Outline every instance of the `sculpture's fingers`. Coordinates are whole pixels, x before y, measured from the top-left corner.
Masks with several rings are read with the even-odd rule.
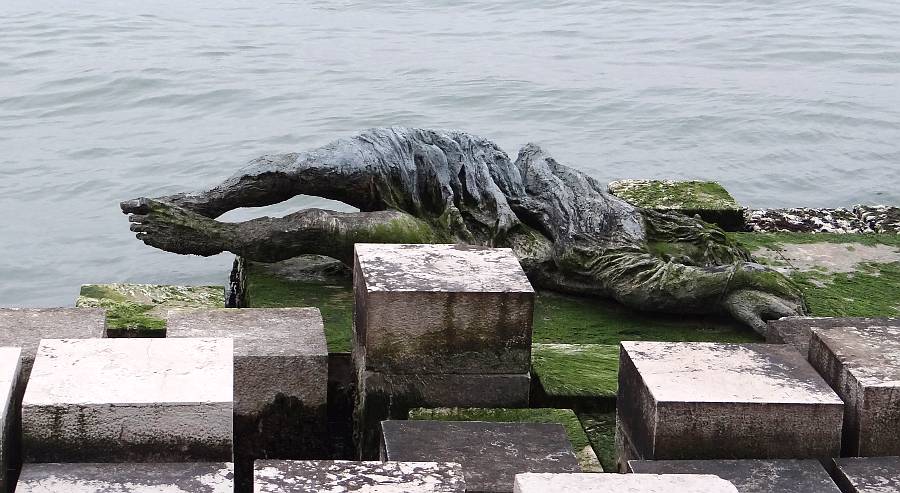
[[[149,215],[134,214],[130,214],[128,218],[129,222],[134,223],[141,223],[148,222],[149,218]]]
[[[144,224],[138,223],[132,223],[130,226],[130,231],[135,232],[139,232],[144,233],[148,231],[149,226]]]
[[[150,210],[150,199],[142,197],[142,198],[124,201],[120,203],[121,210],[126,214],[147,214]]]

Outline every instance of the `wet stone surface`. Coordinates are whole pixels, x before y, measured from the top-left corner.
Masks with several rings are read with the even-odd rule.
[[[356,295],[354,357],[365,363],[366,369],[392,373],[525,373],[529,372],[534,302],[534,291],[512,250],[458,245],[418,245],[356,244],[353,291]]]
[[[688,460],[630,461],[628,465],[631,472],[641,474],[704,474],[718,476],[732,483],[740,493],[841,493],[838,488],[831,479],[826,470],[818,460],[803,460],[782,459],[778,460],[710,460],[700,461]]]
[[[39,343],[43,339],[60,339],[101,338],[105,337],[105,313],[103,309],[95,308],[82,309],[78,308],[48,308],[8,309],[0,308],[0,347],[20,347],[22,351],[21,373],[23,383],[28,381]]]
[[[845,454],[866,456],[889,455],[900,455],[900,435],[897,431],[900,427],[900,324],[879,326],[858,324],[854,326],[819,329],[813,329],[809,355],[809,360],[846,402],[843,446]]]
[[[515,493],[575,492],[580,493],[704,493],[734,493],[738,492],[732,484],[718,477],[709,475],[664,475],[642,474],[532,474],[518,474],[515,479]]]
[[[581,472],[577,459],[563,427],[558,424],[431,421],[383,421],[382,460],[401,461],[435,460],[457,462],[462,465],[468,493],[512,493],[515,474],[525,472]]]
[[[7,491],[8,485],[8,468],[14,465],[18,455],[17,451],[18,441],[15,437],[19,403],[18,399],[20,387],[19,383],[21,352],[19,348],[0,347],[0,491]]]
[[[357,492],[386,493],[465,493],[467,489],[460,465],[456,463],[440,462],[379,462],[262,460],[255,463],[254,480],[254,491],[258,493],[317,493],[322,492],[345,493]]]
[[[874,457],[844,458],[834,459],[835,467],[835,477],[844,493],[895,493],[900,492],[900,457],[893,456],[889,457]]]
[[[232,411],[232,341],[228,339],[45,339],[41,344],[22,403],[23,447],[25,462],[159,462],[232,460]]]
[[[233,477],[233,466],[229,463],[148,463],[134,464],[112,463],[85,463],[79,464],[59,463],[25,464],[16,489],[17,493],[127,493],[230,493],[234,492]]]
[[[825,329],[830,328],[852,326],[887,325],[900,325],[900,318],[847,317],[785,317],[778,320],[769,321],[767,324],[766,343],[789,344],[795,347],[801,355],[807,356],[813,328],[820,328]]]
[[[855,233],[859,234],[878,233],[900,233],[900,208],[882,205],[866,206],[859,205],[852,208],[794,208],[749,210],[746,215],[748,230],[757,232],[840,233]]]
[[[627,435],[620,442],[631,443],[632,455],[623,449],[619,453],[637,459],[810,458],[830,457],[839,453],[843,403],[802,356],[790,346],[768,344],[667,343],[657,342],[623,342],[620,358],[619,391],[617,402],[619,432]]]

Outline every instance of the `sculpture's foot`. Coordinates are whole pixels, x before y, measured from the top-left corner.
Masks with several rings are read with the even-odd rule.
[[[223,252],[226,248],[228,224],[221,223],[178,205],[158,199],[139,198],[121,203],[122,211],[129,215],[132,231],[137,233],[136,237],[148,245],[174,253],[208,256]]]
[[[765,335],[767,330],[766,321],[788,316],[797,316],[804,315],[806,311],[802,298],[797,299],[782,297],[767,292],[750,289],[744,289],[730,292],[723,301],[725,309],[737,320],[751,327],[759,334]]]

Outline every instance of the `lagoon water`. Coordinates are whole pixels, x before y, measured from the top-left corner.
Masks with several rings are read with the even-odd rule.
[[[0,306],[71,306],[82,282],[224,283],[232,256],[183,257],[154,250],[133,239],[118,201],[211,186],[259,154],[306,149],[366,127],[396,125],[461,128],[493,138],[511,154],[528,141],[540,143],[562,161],[604,181],[630,177],[719,179],[745,206],[844,206],[859,203],[900,203],[900,8],[898,1],[776,0],[642,0],[614,1],[462,0],[249,2],[232,0],[160,0],[156,2],[7,0],[0,5]],[[261,214],[280,215],[307,206],[342,207],[319,199],[302,197],[262,210],[229,212],[228,221]]]

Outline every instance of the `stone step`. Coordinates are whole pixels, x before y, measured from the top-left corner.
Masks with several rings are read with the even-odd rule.
[[[900,324],[883,325],[874,322],[847,327],[813,328],[808,358],[812,364],[846,403],[844,424],[843,451],[845,455],[858,456],[881,456],[900,455]]]
[[[834,459],[834,476],[843,493],[900,493],[900,456],[883,457],[847,458]]]
[[[629,472],[641,474],[698,474],[718,476],[732,483],[740,493],[841,493],[821,463],[817,460],[777,459],[779,460],[690,460],[628,461]]]
[[[813,328],[857,327],[862,326],[900,326],[900,318],[848,317],[785,317],[767,322],[766,343],[789,344],[795,347],[804,357],[808,355]]]
[[[21,348],[0,347],[0,491],[10,491],[9,471],[16,468],[19,457],[18,436],[18,427],[17,423],[20,394],[20,387],[19,383],[21,360]]]
[[[233,400],[233,345],[231,339],[211,339],[46,339],[41,342],[22,404],[23,454],[25,462],[114,462],[230,461],[232,457]]]
[[[737,493],[738,491],[730,482],[713,475],[674,474],[670,475],[640,474],[592,474],[588,473],[564,474],[528,473],[515,475],[515,493],[657,493],[664,492],[691,493]]]
[[[362,462],[338,461],[258,460],[254,467],[254,493],[261,493],[377,492],[418,493],[467,493],[466,484],[459,464],[443,462]]]
[[[234,492],[233,469],[232,464],[225,463],[186,462],[188,463],[54,463],[26,464],[23,468],[16,489],[16,493],[96,493],[113,492],[144,493],[228,493]]]
[[[525,472],[581,472],[577,459],[562,425],[541,423],[507,423],[448,421],[382,421],[382,442],[381,459],[391,461],[442,461],[461,463],[468,493],[512,493],[515,474]]]
[[[620,458],[625,459],[715,459],[830,458],[839,454],[844,404],[804,358],[791,347],[771,344],[668,343],[655,342],[622,342],[617,407]]]
[[[677,212],[690,216],[699,215],[703,220],[717,225],[728,231],[743,231],[745,227],[744,210],[723,186],[716,182],[706,181],[640,180],[620,180],[609,183],[608,188],[609,192],[638,207],[664,212],[669,211]]]

